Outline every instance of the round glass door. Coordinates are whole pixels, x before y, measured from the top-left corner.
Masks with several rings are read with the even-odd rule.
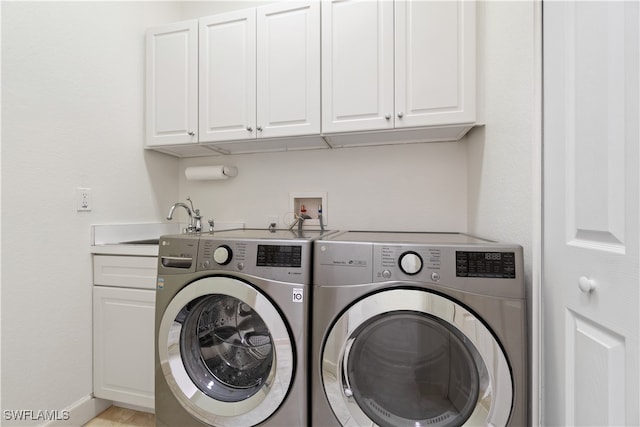
[[[290,387],[293,376],[293,344],[282,318],[271,302],[251,285],[243,281],[227,277],[208,277],[187,285],[170,302],[161,321],[158,340],[158,348],[162,370],[172,392],[186,410],[207,424],[225,426],[244,426],[258,424],[278,409]]]
[[[267,326],[261,317],[246,303],[234,297],[221,294],[215,294],[200,297],[182,309],[177,318],[184,318],[180,340],[182,359],[186,370],[193,383],[205,394],[215,399],[226,402],[236,402],[244,400],[255,394],[268,379],[273,363],[273,340]]]
[[[500,346],[481,321],[462,306],[442,296],[419,290],[394,289],[369,296],[350,307],[338,320],[329,333],[323,349],[322,375],[326,394],[334,413],[343,426],[376,425],[384,427],[419,426],[505,425],[510,415],[513,393],[509,367]]]
[[[465,346],[462,339],[442,325],[438,320],[421,313],[397,311],[386,315],[381,315],[364,324],[355,334],[358,338],[352,341],[347,359],[346,373],[353,398],[368,417],[380,426],[422,425],[437,426],[461,426],[473,412],[478,396],[480,379],[472,351]]]

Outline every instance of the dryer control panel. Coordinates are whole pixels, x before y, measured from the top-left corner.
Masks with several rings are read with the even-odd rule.
[[[496,248],[418,245],[408,244],[409,245],[373,243],[373,282],[384,282],[391,281],[431,283],[446,287],[475,292],[481,292],[490,295],[497,294],[519,298],[523,290],[519,284],[523,276],[521,247],[496,246]]]
[[[491,278],[504,279],[516,279],[516,261],[515,252],[481,251],[456,251],[456,277],[463,277]]]
[[[375,283],[396,286],[450,288],[473,293],[519,299],[525,297],[523,254],[521,245],[498,243],[460,233],[428,233],[352,231],[328,236],[315,242],[313,284],[320,286],[348,286]]]
[[[441,266],[442,250],[438,247],[427,247],[415,245],[404,245],[374,244],[373,250],[374,256],[374,279],[380,280],[412,278],[414,280],[439,282],[441,278]]]

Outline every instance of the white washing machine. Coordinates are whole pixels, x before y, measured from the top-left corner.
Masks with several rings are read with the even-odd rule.
[[[160,240],[156,310],[155,404],[157,425],[171,427],[202,426],[262,426],[295,427],[308,425],[308,345],[312,241],[321,233],[307,232],[302,236],[288,230],[243,230],[219,231],[211,234],[162,236]]]
[[[315,242],[312,316],[313,322],[311,386],[311,426],[412,426],[526,426],[528,413],[527,380],[527,332],[522,250],[521,246],[500,244],[462,234],[427,233],[343,232]]]

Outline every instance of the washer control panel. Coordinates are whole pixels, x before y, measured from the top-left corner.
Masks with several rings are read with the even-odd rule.
[[[233,272],[239,272],[264,278],[292,283],[308,283],[310,279],[311,266],[311,242],[297,241],[239,240],[217,239],[213,238],[201,238],[196,267],[196,271],[219,270]]]

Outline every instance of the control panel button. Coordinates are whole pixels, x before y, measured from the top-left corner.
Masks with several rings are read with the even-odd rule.
[[[419,254],[409,251],[411,252],[406,252],[401,255],[399,261],[399,265],[402,271],[406,274],[410,275],[414,275],[420,272],[422,268],[423,264],[422,259]]]
[[[386,279],[387,279],[391,278],[392,272],[388,270],[384,270],[382,273],[382,277]]]
[[[226,265],[231,261],[232,257],[232,252],[230,248],[226,245],[222,245],[215,249],[213,254],[213,258],[216,263],[220,265]]]
[[[437,272],[432,272],[431,277],[432,280],[436,282],[440,281],[440,274]]]

